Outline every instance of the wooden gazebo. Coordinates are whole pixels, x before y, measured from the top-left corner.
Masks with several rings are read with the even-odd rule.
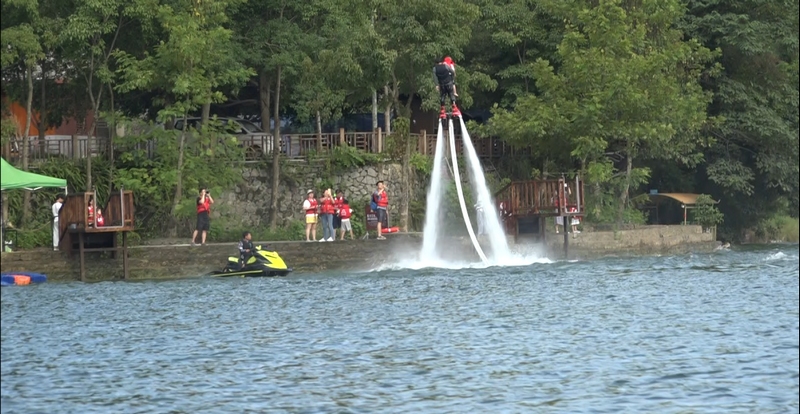
[[[65,251],[71,256],[78,252],[80,260],[80,270],[81,280],[85,282],[85,252],[111,252],[112,258],[116,258],[118,251],[122,251],[123,273],[126,279],[128,275],[127,233],[135,229],[134,220],[134,205],[133,192],[122,189],[111,193],[108,200],[102,210],[105,223],[100,227],[97,222],[97,210],[91,220],[89,210],[90,201],[94,200],[95,210],[100,204],[97,199],[95,191],[67,195],[59,214],[59,219],[61,239],[59,246],[59,251]],[[121,234],[121,247],[118,243],[117,234]]]

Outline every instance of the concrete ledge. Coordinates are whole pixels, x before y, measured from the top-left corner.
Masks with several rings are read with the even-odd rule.
[[[272,244],[295,273],[317,272],[346,269],[356,271],[373,269],[384,264],[393,264],[404,259],[412,259],[421,249],[422,233],[387,234],[387,240],[353,240],[329,242],[256,242],[264,246]],[[703,233],[699,226],[651,226],[616,232],[595,232],[570,235],[569,258],[588,259],[604,256],[655,254],[674,254],[692,251],[711,251],[718,245],[711,233]],[[203,246],[178,245],[147,245],[131,247],[129,251],[130,279],[175,278],[199,276],[221,268],[229,257],[237,254],[235,243],[222,243]],[[69,258],[66,254],[44,249],[2,253],[0,271],[32,271],[47,274],[51,280],[79,280],[79,261],[77,257]],[[93,253],[87,255],[86,272],[89,281],[118,280],[122,278],[122,259],[109,259],[107,254]],[[563,258],[563,235],[548,234],[547,245],[522,243],[515,247],[523,251],[531,249],[547,252],[547,257],[554,259]],[[468,238],[454,238],[446,242],[448,256],[462,260],[478,260]]]

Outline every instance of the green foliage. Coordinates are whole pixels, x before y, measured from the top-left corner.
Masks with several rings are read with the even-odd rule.
[[[334,147],[329,156],[330,163],[339,171],[345,171],[350,169],[362,167],[368,165],[374,165],[381,161],[378,154],[370,153],[348,145]]]
[[[716,203],[710,196],[703,194],[697,197],[695,208],[691,210],[692,222],[702,225],[706,229],[711,228],[723,222],[724,220],[724,216],[715,205]]]
[[[433,169],[433,158],[415,152],[411,154],[409,162],[413,169],[426,177],[430,177]]]
[[[768,242],[772,241],[796,243],[800,240],[800,219],[782,214],[772,214],[771,216],[759,222],[755,229],[755,235],[759,241]]]
[[[149,233],[160,234],[173,215],[169,208],[172,204],[178,177],[175,167],[180,152],[178,135],[180,131],[155,128],[151,126],[150,131],[140,135],[129,135],[117,138],[116,143],[121,152],[117,158],[116,182],[135,192],[136,198],[137,216],[142,217],[138,224]],[[222,190],[231,188],[242,180],[241,169],[236,161],[241,160],[243,156],[243,150],[235,138],[223,132],[216,132],[213,122],[208,128],[201,131],[191,131],[192,138],[184,155],[182,185],[186,189],[175,212],[178,219],[189,219],[194,217],[198,187],[207,186],[213,195],[219,195]]]

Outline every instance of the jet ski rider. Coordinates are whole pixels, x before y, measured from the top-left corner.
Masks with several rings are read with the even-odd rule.
[[[247,261],[253,256],[254,247],[251,241],[252,237],[250,232],[245,231],[242,236],[242,240],[239,241],[238,247],[240,255],[240,267],[243,269],[246,265]]]

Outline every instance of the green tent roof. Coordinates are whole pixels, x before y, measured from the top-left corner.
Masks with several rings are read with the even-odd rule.
[[[65,179],[55,178],[47,176],[24,171],[15,168],[4,159],[0,158],[2,163],[0,171],[0,190],[17,189],[24,189],[35,190],[44,187],[66,187],[67,183]]]

